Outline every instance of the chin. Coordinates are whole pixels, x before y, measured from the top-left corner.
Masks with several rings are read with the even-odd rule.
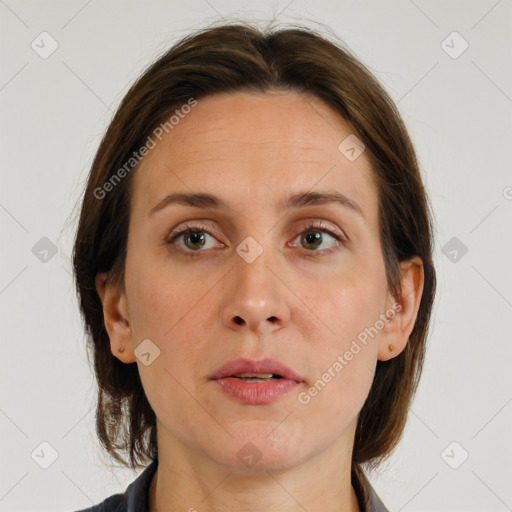
[[[223,452],[217,455],[224,459],[223,463],[233,472],[243,474],[261,474],[285,471],[299,464],[307,458],[307,451],[303,436],[296,432],[291,432],[285,421],[277,425],[273,422],[257,421],[247,425],[238,425],[229,429],[233,436],[223,448],[217,445]]]

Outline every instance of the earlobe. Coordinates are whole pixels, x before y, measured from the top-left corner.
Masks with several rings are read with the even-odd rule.
[[[391,359],[399,354],[404,350],[406,346],[414,326],[421,301],[423,291],[424,279],[423,265],[421,259],[417,256],[400,262],[401,282],[400,295],[395,302],[398,306],[393,308],[395,313],[381,333],[378,352],[378,359],[384,361]]]
[[[108,281],[106,273],[98,273],[95,279],[95,286],[103,308],[103,317],[105,328],[109,336],[112,354],[125,363],[133,363],[136,359],[132,347],[133,343],[128,314],[125,294],[114,285]]]

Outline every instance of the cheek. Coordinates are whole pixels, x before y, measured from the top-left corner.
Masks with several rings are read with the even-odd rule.
[[[177,435],[183,425],[189,426],[196,423],[199,417],[206,421],[202,416],[204,409],[200,407],[194,398],[195,379],[200,371],[204,371],[204,354],[207,350],[207,338],[203,334],[208,332],[207,323],[211,326],[212,318],[205,318],[207,311],[204,306],[207,302],[198,302],[198,292],[192,287],[181,287],[169,286],[165,279],[152,279],[150,274],[146,274],[147,279],[139,281],[134,291],[137,298],[134,333],[140,340],[150,338],[158,348],[159,355],[151,365],[146,366],[137,361],[139,372],[145,393],[158,418],[170,420],[167,427]]]
[[[347,335],[339,337],[316,352],[315,376],[305,389],[298,396],[298,402],[303,406],[303,417],[312,431],[321,431],[326,429],[331,432],[341,432],[356,418],[364,404],[372,385],[377,357],[377,344],[378,336],[365,343],[360,341],[357,337]],[[352,325],[352,332],[358,330]]]
[[[192,376],[203,369],[204,363],[204,355],[208,348],[208,337],[204,334],[209,332],[213,323],[212,312],[207,300],[200,301],[198,292],[191,286],[183,290],[167,285],[162,281],[152,284],[148,279],[138,291],[139,306],[137,310],[134,333],[140,340],[148,338],[152,340],[160,351],[158,368],[162,374],[161,379],[166,380],[165,386],[175,388],[180,383],[189,389],[192,382]]]
[[[366,398],[371,387],[377,359],[379,332],[374,325],[380,325],[379,319],[385,311],[386,283],[382,276],[370,276],[364,273],[343,278],[337,282],[309,297],[311,308],[315,314],[310,317],[317,330],[316,335],[311,328],[308,334],[311,340],[315,340],[313,350],[315,380],[299,400],[306,406],[318,407],[318,411],[326,411],[333,421],[354,417],[358,413]],[[317,422],[313,414],[312,421]]]
[[[336,277],[314,288],[306,287],[302,295],[308,298],[305,301],[308,306],[310,319],[309,325],[316,328],[321,335],[317,335],[319,345],[330,352],[348,350],[350,342],[376,323],[385,311],[387,291],[385,276],[379,273],[372,273],[365,269],[342,272]],[[296,318],[300,317],[299,311]],[[313,329],[309,332],[313,335]]]
[[[133,334],[136,340],[141,340],[148,338],[158,347],[159,355],[154,368],[141,366],[141,372],[147,373],[147,378],[168,389],[178,390],[181,384],[189,389],[193,381],[192,376],[204,369],[204,354],[207,353],[208,339],[205,333],[211,332],[211,327],[215,322],[213,309],[207,293],[208,287],[183,279],[158,265],[141,263],[137,274],[132,274],[131,287],[127,290],[130,301],[130,312],[133,319]],[[152,373],[158,373],[153,378]],[[157,387],[154,391],[159,392]]]
[[[133,320],[134,328],[140,336],[151,338],[160,339],[169,332],[181,321],[186,321],[187,315],[194,306],[194,295],[197,303],[197,293],[192,282],[188,284],[180,282],[179,278],[170,266],[170,262],[155,258],[151,261],[149,253],[137,255],[127,262],[126,284],[130,308],[130,314]]]

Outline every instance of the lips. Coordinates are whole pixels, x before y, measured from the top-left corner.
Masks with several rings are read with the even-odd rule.
[[[303,378],[287,366],[279,361],[274,359],[265,359],[258,361],[245,358],[234,360],[225,364],[210,376],[210,380],[216,380],[230,377],[234,377],[240,374],[273,374],[271,378],[279,378],[292,380],[298,382],[304,382]]]

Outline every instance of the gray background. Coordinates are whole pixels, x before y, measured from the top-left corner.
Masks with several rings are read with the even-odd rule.
[[[511,460],[512,393],[511,378],[512,248],[511,97],[511,0],[460,2],[420,1],[380,2],[195,0],[188,2],[102,2],[95,0],[57,2],[0,0],[1,70],[0,74],[1,156],[0,220],[1,224],[0,306],[2,345],[0,399],[0,511],[41,511],[74,510],[91,505],[125,489],[137,473],[109,466],[94,437],[95,381],[87,364],[83,332],[70,271],[70,256],[75,227],[74,213],[93,155],[119,101],[143,68],[180,37],[223,17],[264,21],[272,18],[305,24],[322,31],[315,22],[327,24],[379,78],[396,101],[413,138],[436,216],[436,261],[439,283],[424,374],[402,441],[391,459],[369,478],[391,511],[512,511]],[[58,49],[45,59],[31,47],[32,41],[48,50],[51,42],[44,30],[57,42]]]

